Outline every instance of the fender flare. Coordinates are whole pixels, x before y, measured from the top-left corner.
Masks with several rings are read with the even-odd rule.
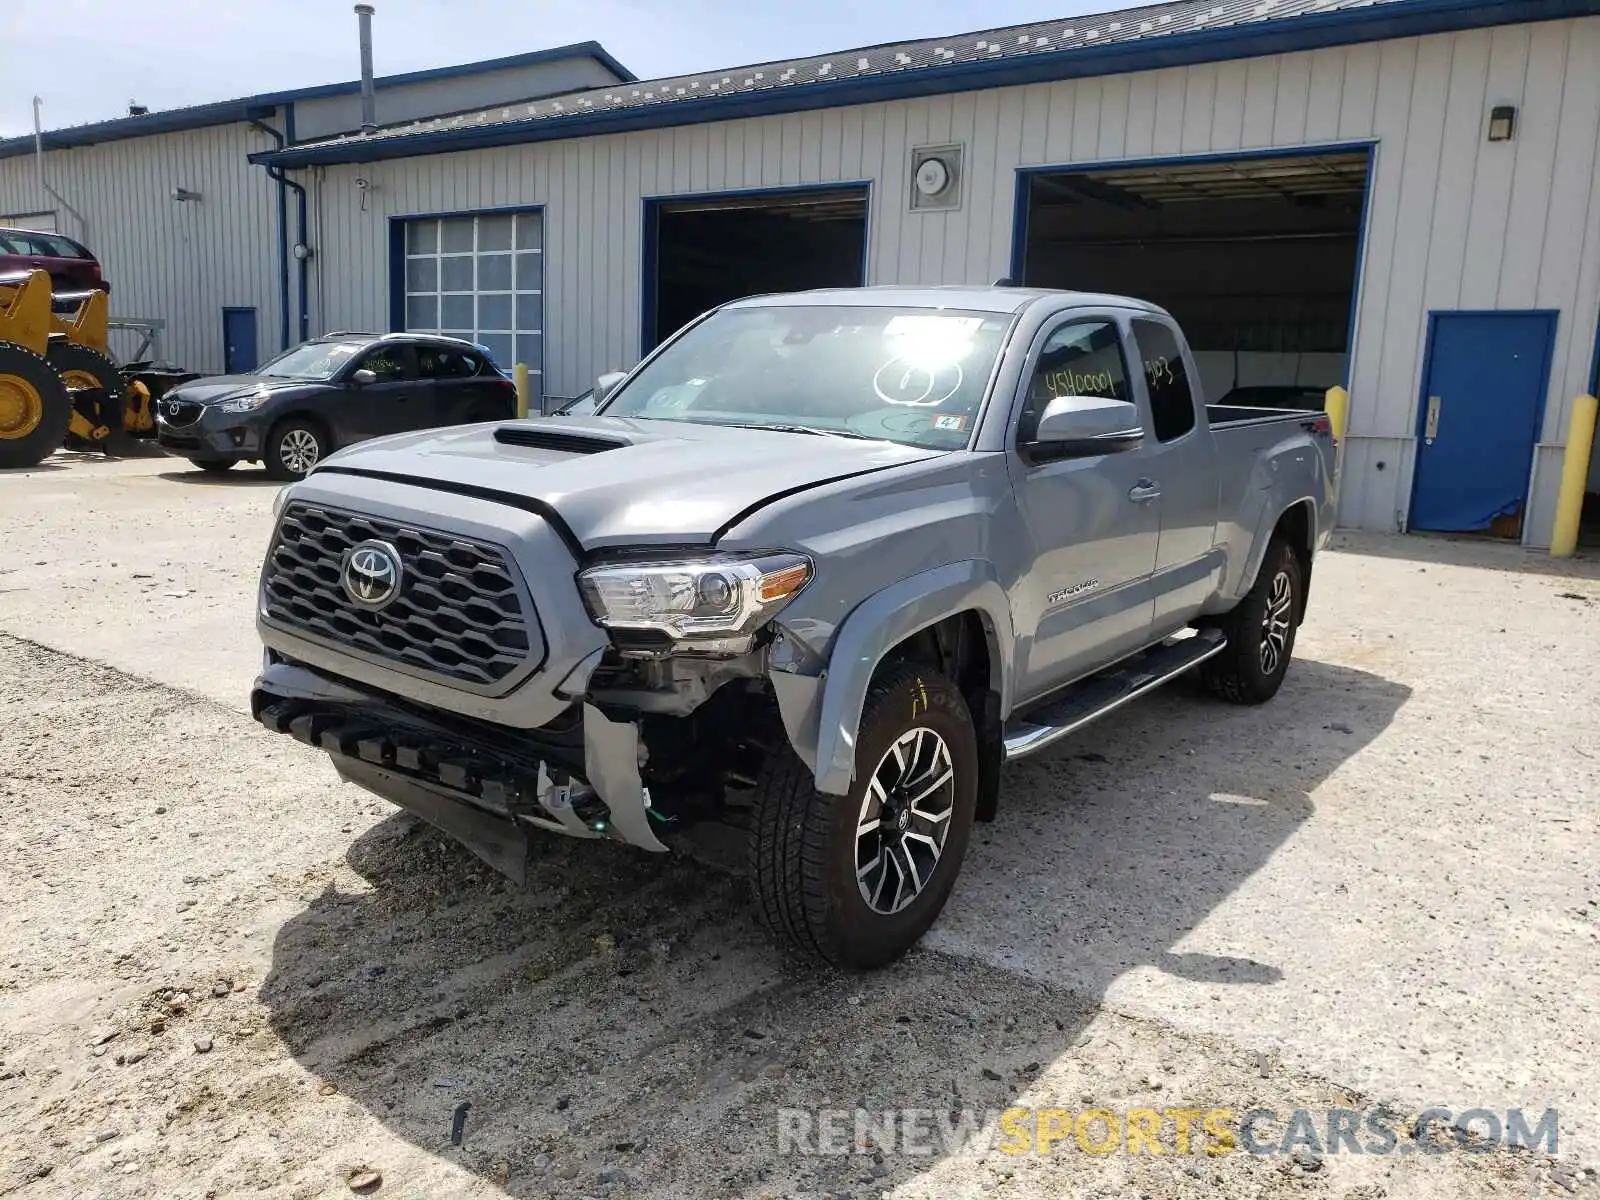
[[[1002,716],[1010,711],[1013,682],[1012,653],[1014,638],[1009,602],[991,564],[976,560],[964,560],[923,572],[883,589],[858,605],[838,628],[823,677],[813,740],[803,705],[779,703],[790,741],[812,765],[818,791],[846,795],[853,780],[855,741],[872,676],[888,651],[911,635],[957,613],[975,609],[983,619]],[[807,744],[814,746],[814,756],[803,753]]]
[[[1236,601],[1246,595],[1254,584],[1274,531],[1284,516],[1296,507],[1306,507],[1309,536],[1309,547],[1314,551],[1319,533],[1317,504],[1314,497],[1308,495],[1295,498],[1280,505],[1265,504],[1251,546],[1251,550],[1233,597]]]

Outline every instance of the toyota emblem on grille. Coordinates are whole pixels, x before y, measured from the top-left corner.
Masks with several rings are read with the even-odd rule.
[[[354,603],[367,609],[380,610],[388,606],[399,595],[402,573],[400,556],[393,546],[381,541],[365,541],[353,547],[344,554],[340,580],[344,590]]]

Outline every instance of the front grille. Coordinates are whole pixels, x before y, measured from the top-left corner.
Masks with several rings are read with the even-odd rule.
[[[532,656],[529,622],[516,576],[502,548],[458,536],[293,501],[283,512],[263,577],[265,616],[269,621],[319,640],[425,674],[480,687],[499,685]],[[368,540],[387,542],[400,554],[402,574],[399,596],[379,612],[358,606],[348,597],[341,583],[344,556],[353,546]]]
[[[157,406],[159,413],[167,424],[177,428],[181,428],[192,424],[199,419],[205,409],[198,403],[176,400],[162,400]]]

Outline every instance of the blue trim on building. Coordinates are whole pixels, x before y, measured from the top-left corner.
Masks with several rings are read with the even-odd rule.
[[[686,194],[658,194],[642,198],[640,349],[641,359],[647,356],[671,335],[661,335],[657,329],[659,250],[659,214],[662,205],[765,197],[780,198],[830,192],[860,192],[865,207],[862,246],[861,286],[868,286],[870,273],[873,184],[871,180],[844,181],[750,188]]]
[[[1014,185],[1012,241],[1007,277],[1015,286],[1026,286],[1025,272],[1029,219],[1031,208],[1031,178],[1036,172],[1018,170]]]
[[[652,339],[658,346],[663,339],[655,336],[658,312],[659,270],[659,213],[662,197],[643,197],[642,204],[643,235],[641,245],[640,341],[639,352],[641,360],[649,355],[653,348]]]
[[[1022,167],[1015,170],[1013,231],[1009,278],[1020,284],[1026,284],[1025,269],[1027,242],[1027,222],[1030,209],[1031,181],[1035,176],[1161,166],[1201,165],[1206,163],[1310,157],[1325,154],[1364,153],[1368,159],[1357,233],[1357,249],[1349,318],[1344,381],[1344,386],[1349,386],[1364,266],[1367,226],[1371,213],[1371,199],[1375,170],[1376,138],[1348,142],[1125,159],[1102,160]]]
[[[1358,139],[1331,143],[1314,143],[1290,146],[1140,157],[1103,159],[1023,166],[1015,169],[1017,179],[1015,206],[1019,216],[1027,211],[1027,186],[1032,176],[1167,166],[1203,165],[1209,163],[1310,157],[1325,154],[1345,154],[1363,152],[1368,153],[1368,190],[1370,195],[1374,151],[1378,144],[1378,139]],[[1025,233],[1019,238],[1014,226],[1010,267],[1012,278],[1021,280],[1026,244]]]
[[[394,332],[405,331],[405,227],[407,222],[419,220],[436,220],[470,216],[534,213],[543,214],[547,207],[543,205],[516,205],[452,210],[415,212],[391,215],[387,218],[388,232],[388,269],[389,331]],[[548,269],[549,256],[547,240],[541,237],[541,249],[545,255],[545,265]]]
[[[293,165],[354,163],[684,125],[1213,62],[1436,33],[1600,14],[1600,0],[1393,0],[1389,3],[1064,49],[787,86],[721,96],[404,134],[335,140],[284,150],[280,160]]]
[[[1372,199],[1376,169],[1376,153],[1377,141],[1366,145],[1366,172],[1364,190],[1358,218],[1357,241],[1350,309],[1347,330],[1343,385],[1348,393],[1351,384],[1356,335],[1358,330],[1361,289],[1364,278],[1368,226],[1372,213]]]
[[[288,228],[287,184],[280,169],[268,165],[266,172],[276,185],[276,214],[279,269],[279,350],[287,350],[289,346],[290,326],[289,293],[289,266],[290,254]],[[285,134],[260,120],[253,120],[252,124],[271,137],[280,148],[285,144]]]
[[[43,132],[41,140],[45,150],[64,149],[155,134],[196,129],[274,115],[276,109],[298,102],[360,93],[360,80],[268,93]],[[624,83],[636,82],[638,77],[621,65],[601,44],[593,40],[500,58],[376,78],[375,87],[382,88],[476,76],[509,69],[574,58],[588,58],[607,68]],[[0,159],[34,153],[33,135],[0,140]]]

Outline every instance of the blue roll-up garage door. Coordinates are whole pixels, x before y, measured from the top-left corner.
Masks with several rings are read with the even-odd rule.
[[[535,397],[542,396],[543,263],[541,214],[535,211],[415,219],[405,222],[405,328],[410,331],[439,333],[468,340],[484,346],[498,365],[509,372],[515,362],[527,364]]]

